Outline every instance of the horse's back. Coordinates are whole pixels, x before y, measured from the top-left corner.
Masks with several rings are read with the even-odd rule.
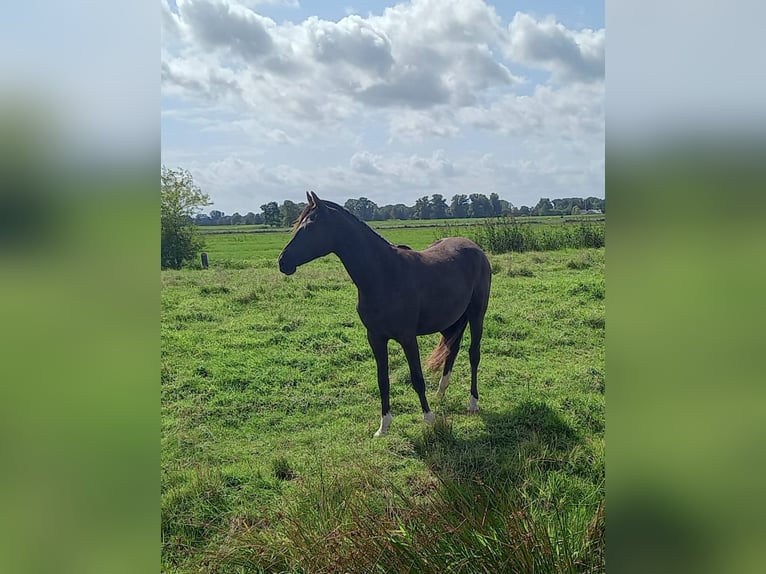
[[[418,275],[422,281],[428,278],[438,279],[442,282],[455,285],[463,284],[468,288],[472,289],[479,285],[488,284],[491,277],[491,271],[489,262],[485,254],[477,244],[467,238],[459,237],[448,237],[436,241],[424,250],[413,253],[417,260]]]
[[[472,263],[479,266],[478,270],[490,269],[488,258],[481,248],[475,243],[469,239],[462,237],[447,237],[436,241],[424,250],[420,252],[426,265],[430,263],[435,265],[448,264],[466,265]]]

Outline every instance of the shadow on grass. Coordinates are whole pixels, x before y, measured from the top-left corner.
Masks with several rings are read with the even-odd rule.
[[[510,482],[519,484],[528,481],[531,476],[550,471],[562,470],[570,465],[570,454],[583,439],[569,426],[558,413],[542,401],[524,401],[508,412],[482,412],[478,415],[484,424],[484,429],[474,427],[463,433],[456,430],[453,423],[456,415],[440,416],[432,428],[423,428],[422,433],[413,439],[415,451],[438,477],[445,480],[461,482],[477,482],[489,485],[506,485]]]

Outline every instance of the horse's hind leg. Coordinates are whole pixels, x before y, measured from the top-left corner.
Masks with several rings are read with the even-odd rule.
[[[480,349],[483,330],[483,322],[488,300],[488,295],[481,297],[475,297],[468,309],[468,317],[471,333],[471,343],[469,349],[469,357],[471,369],[471,385],[468,410],[469,413],[477,413],[479,410],[478,402],[479,396],[477,386],[477,376],[481,353]]]
[[[437,393],[437,397],[443,397],[450,383],[450,377],[460,346],[464,331],[467,325],[467,321],[465,315],[454,324],[441,333],[447,343],[449,351],[445,361]]]
[[[405,353],[409,366],[411,374],[411,382],[414,389],[418,395],[424,417],[424,421],[428,424],[433,424],[435,417],[434,413],[430,409],[426,396],[425,380],[422,371],[418,345],[416,337],[414,335],[412,338],[399,341]]]

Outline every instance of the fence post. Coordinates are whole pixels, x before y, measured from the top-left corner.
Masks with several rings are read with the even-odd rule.
[[[201,262],[203,270],[208,268],[208,256],[206,252],[202,252],[201,255]]]

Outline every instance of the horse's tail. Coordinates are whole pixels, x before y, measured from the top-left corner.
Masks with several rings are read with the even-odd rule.
[[[448,329],[451,332],[449,338],[446,338],[442,335],[438,344],[426,361],[425,365],[428,370],[436,373],[444,364],[450,352],[450,349],[461,339],[467,324],[468,313],[466,312],[459,318],[457,322]]]

